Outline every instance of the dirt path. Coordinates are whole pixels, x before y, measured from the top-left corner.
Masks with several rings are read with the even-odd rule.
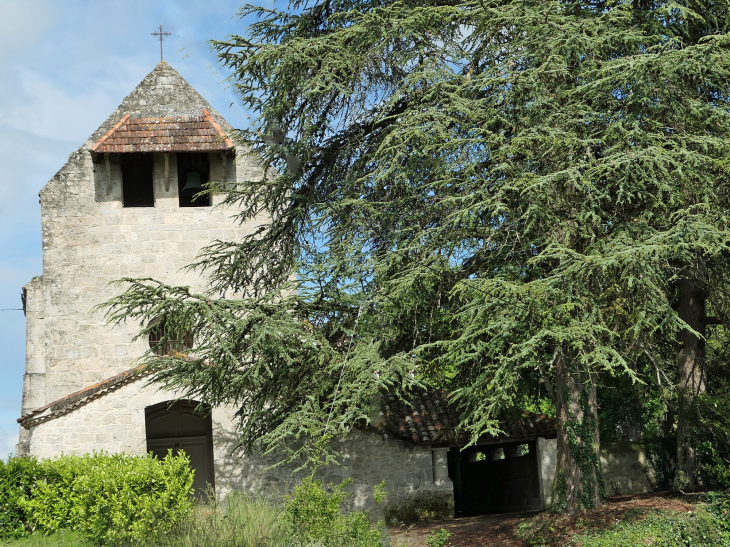
[[[434,531],[443,528],[452,534],[448,541],[455,547],[480,547],[484,546],[497,547],[521,547],[523,543],[516,534],[515,527],[520,521],[535,515],[535,513],[488,515],[483,516],[424,521],[401,527],[389,527],[390,532],[394,547],[400,547],[399,542],[405,547],[427,547],[426,542],[429,534]]]
[[[589,527],[607,527],[620,520],[628,510],[638,508],[677,511],[691,511],[693,506],[684,499],[677,498],[675,493],[653,493],[641,495],[609,498],[604,506],[575,516],[556,516],[545,513],[527,513],[477,516],[479,517],[453,518],[418,522],[412,525],[400,526],[388,526],[394,547],[427,547],[426,541],[431,532],[444,528],[453,535],[448,539],[453,547],[523,547],[524,543],[517,533],[517,525],[522,521],[540,515],[536,520],[547,518],[557,530],[555,536],[556,545],[564,545],[574,533],[579,533]]]

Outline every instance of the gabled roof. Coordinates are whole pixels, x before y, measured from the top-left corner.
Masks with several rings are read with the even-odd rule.
[[[393,395],[386,396],[382,404],[381,422],[373,425],[384,436],[401,440],[414,444],[457,445],[466,444],[469,439],[463,433],[457,434],[459,418],[455,408],[448,401],[444,392],[419,390],[412,399],[412,406]],[[533,440],[539,437],[555,438],[557,431],[557,422],[555,418],[529,412],[516,411],[503,413],[499,421],[499,427],[503,432],[495,437],[483,437],[480,442],[507,442],[511,440]]]
[[[91,147],[92,154],[111,153],[146,152],[205,152],[234,150],[235,146],[211,115],[207,109],[203,109],[201,116],[149,117],[132,118],[128,113],[124,116]]]

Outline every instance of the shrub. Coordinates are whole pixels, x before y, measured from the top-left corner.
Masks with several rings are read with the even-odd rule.
[[[77,530],[95,544],[140,543],[154,531],[168,531],[190,510],[193,474],[184,455],[174,457],[170,452],[162,462],[149,455],[142,457],[96,453],[80,457],[66,456],[51,460],[37,461],[32,459],[14,458],[0,468],[0,499],[3,503],[0,537],[20,537],[32,531],[47,534],[62,530]]]
[[[330,485],[331,492],[327,492],[320,481],[310,476],[303,479],[301,484],[296,486],[291,495],[287,496],[285,507],[296,538],[303,545],[314,544],[326,547],[380,547],[382,543],[382,522],[373,527],[366,513],[357,510],[343,515],[339,509],[347,494],[344,490],[351,481],[347,480],[338,485]],[[384,500],[382,484],[376,488],[375,496],[378,503]]]
[[[193,477],[186,455],[174,456],[169,452],[162,462],[149,455],[137,458],[121,455],[96,455],[90,458],[90,466],[87,473],[80,475],[76,483],[80,492],[79,505],[80,529],[86,537],[98,544],[141,543],[153,532],[162,533],[169,531],[193,507],[191,498]]]
[[[36,459],[16,458],[10,458],[6,463],[0,459],[0,537],[17,538],[24,536],[28,533],[27,520],[27,515],[20,505],[20,500],[28,497],[34,486],[42,476],[43,472]]]
[[[426,543],[428,547],[445,547],[450,544],[448,541],[452,534],[442,527],[439,531],[434,530],[428,537]]]
[[[79,528],[80,518],[80,493],[77,488],[76,482],[78,477],[87,472],[88,459],[66,456],[55,460],[42,461],[38,463],[40,473],[28,494],[19,498],[17,503],[25,515],[26,526],[29,530],[46,534],[51,534],[60,530],[75,530]]]

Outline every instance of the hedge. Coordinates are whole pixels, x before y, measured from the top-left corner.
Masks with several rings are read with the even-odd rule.
[[[65,456],[55,459],[41,461],[30,458],[12,458],[6,463],[0,461],[0,538],[18,538],[35,532],[48,534],[61,530],[78,530],[89,540],[98,545],[129,543],[141,543],[153,533],[165,533],[191,510],[193,473],[186,455],[174,456],[170,453],[161,461],[151,456],[131,456],[120,454],[96,453],[83,456]]]

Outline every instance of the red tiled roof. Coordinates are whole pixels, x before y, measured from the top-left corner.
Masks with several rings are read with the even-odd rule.
[[[462,433],[457,434],[456,430],[459,420],[456,410],[448,401],[445,393],[437,391],[428,392],[421,389],[412,400],[412,406],[393,395],[386,396],[382,406],[382,416],[379,424],[373,424],[380,433],[386,436],[415,444],[466,444],[469,439]],[[485,437],[481,440],[496,441],[514,439],[535,439],[539,437],[555,437],[557,433],[557,423],[555,418],[529,412],[516,411],[503,413],[499,421],[499,427],[503,432],[495,437]]]
[[[141,365],[123,372],[117,375],[64,397],[32,411],[17,419],[18,423],[26,429],[66,414],[104,395],[150,374],[150,370]]]
[[[236,147],[207,110],[203,109],[201,116],[183,116],[163,118],[130,118],[128,113],[91,147],[92,154],[109,153],[150,152],[198,152],[232,150]]]

